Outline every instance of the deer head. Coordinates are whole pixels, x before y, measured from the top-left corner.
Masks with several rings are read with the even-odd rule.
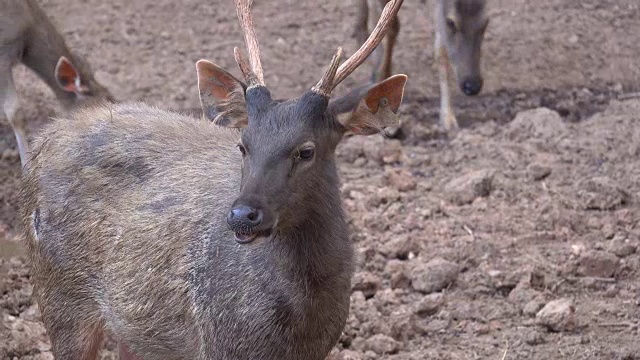
[[[274,100],[265,84],[259,49],[250,11],[253,0],[236,0],[236,7],[249,56],[248,62],[238,48],[234,49],[235,59],[244,77],[244,82],[211,62],[202,59],[196,63],[201,103],[205,116],[219,126],[242,129],[237,151],[242,153],[242,177],[240,193],[229,212],[227,220],[239,243],[248,243],[260,236],[268,236],[275,232],[284,232],[300,225],[300,219],[313,217],[328,197],[337,196],[338,183],[334,158],[335,149],[345,133],[360,135],[376,134],[385,127],[396,123],[396,114],[401,103],[407,76],[395,75],[379,83],[356,89],[342,97],[331,99],[331,92],[369,56],[383,38],[393,18],[402,4],[402,0],[388,2],[376,27],[362,47],[340,66],[342,48],[338,49],[326,71],[318,83],[296,99],[283,101]],[[341,209],[331,209],[340,213]]]

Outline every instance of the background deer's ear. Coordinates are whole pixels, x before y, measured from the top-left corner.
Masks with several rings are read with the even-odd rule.
[[[58,85],[64,90],[68,92],[72,92],[78,95],[84,94],[88,92],[88,87],[82,83],[81,77],[75,66],[66,57],[61,56],[55,68],[54,73]]]
[[[332,101],[329,105],[328,111],[336,116],[337,121],[341,124],[345,132],[349,132],[357,135],[369,135],[378,133],[386,127],[390,126],[397,125],[398,121],[396,114],[402,101],[405,86],[407,79],[407,75],[395,75],[381,82],[354,90],[348,94]]]
[[[202,109],[205,117],[220,126],[235,128],[247,127],[248,119],[245,98],[246,85],[232,75],[210,62],[205,60],[199,60],[196,64],[199,92]]]

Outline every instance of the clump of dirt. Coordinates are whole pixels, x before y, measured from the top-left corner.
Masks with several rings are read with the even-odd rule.
[[[360,271],[380,278],[381,285],[363,292],[357,286],[352,297],[352,313],[343,336],[334,353],[336,359],[379,359],[467,358],[471,353],[480,358],[499,358],[505,350],[510,358],[624,358],[638,350],[632,338],[638,335],[640,289],[635,278],[640,270],[638,214],[634,211],[640,191],[637,148],[640,143],[640,131],[635,126],[640,100],[613,102],[605,110],[575,124],[551,109],[539,108],[517,113],[515,120],[501,127],[490,121],[461,131],[449,140],[434,139],[419,145],[395,146],[398,140],[349,138],[339,149],[343,172],[345,201],[361,256]],[[417,185],[407,190],[403,181],[388,182],[384,174],[390,169],[399,169]],[[383,335],[398,342],[382,355],[368,344]],[[389,162],[380,162],[380,149],[398,149]]]

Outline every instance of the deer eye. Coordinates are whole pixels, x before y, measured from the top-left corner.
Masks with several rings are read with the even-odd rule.
[[[247,153],[246,149],[243,144],[238,144],[237,146],[243,157],[246,156],[246,152]]]
[[[304,147],[298,148],[298,149],[295,155],[295,159],[298,160],[311,160],[313,157],[315,152],[315,148],[312,146],[306,146]]]
[[[455,34],[457,32],[457,28],[454,20],[449,18],[447,18],[446,21],[447,29],[453,34]]]

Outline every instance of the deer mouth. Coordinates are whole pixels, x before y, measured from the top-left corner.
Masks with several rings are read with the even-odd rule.
[[[236,242],[243,245],[251,243],[256,239],[260,237],[266,237],[270,236],[272,232],[271,229],[267,229],[269,230],[256,231],[246,232],[235,232],[235,238]]]

